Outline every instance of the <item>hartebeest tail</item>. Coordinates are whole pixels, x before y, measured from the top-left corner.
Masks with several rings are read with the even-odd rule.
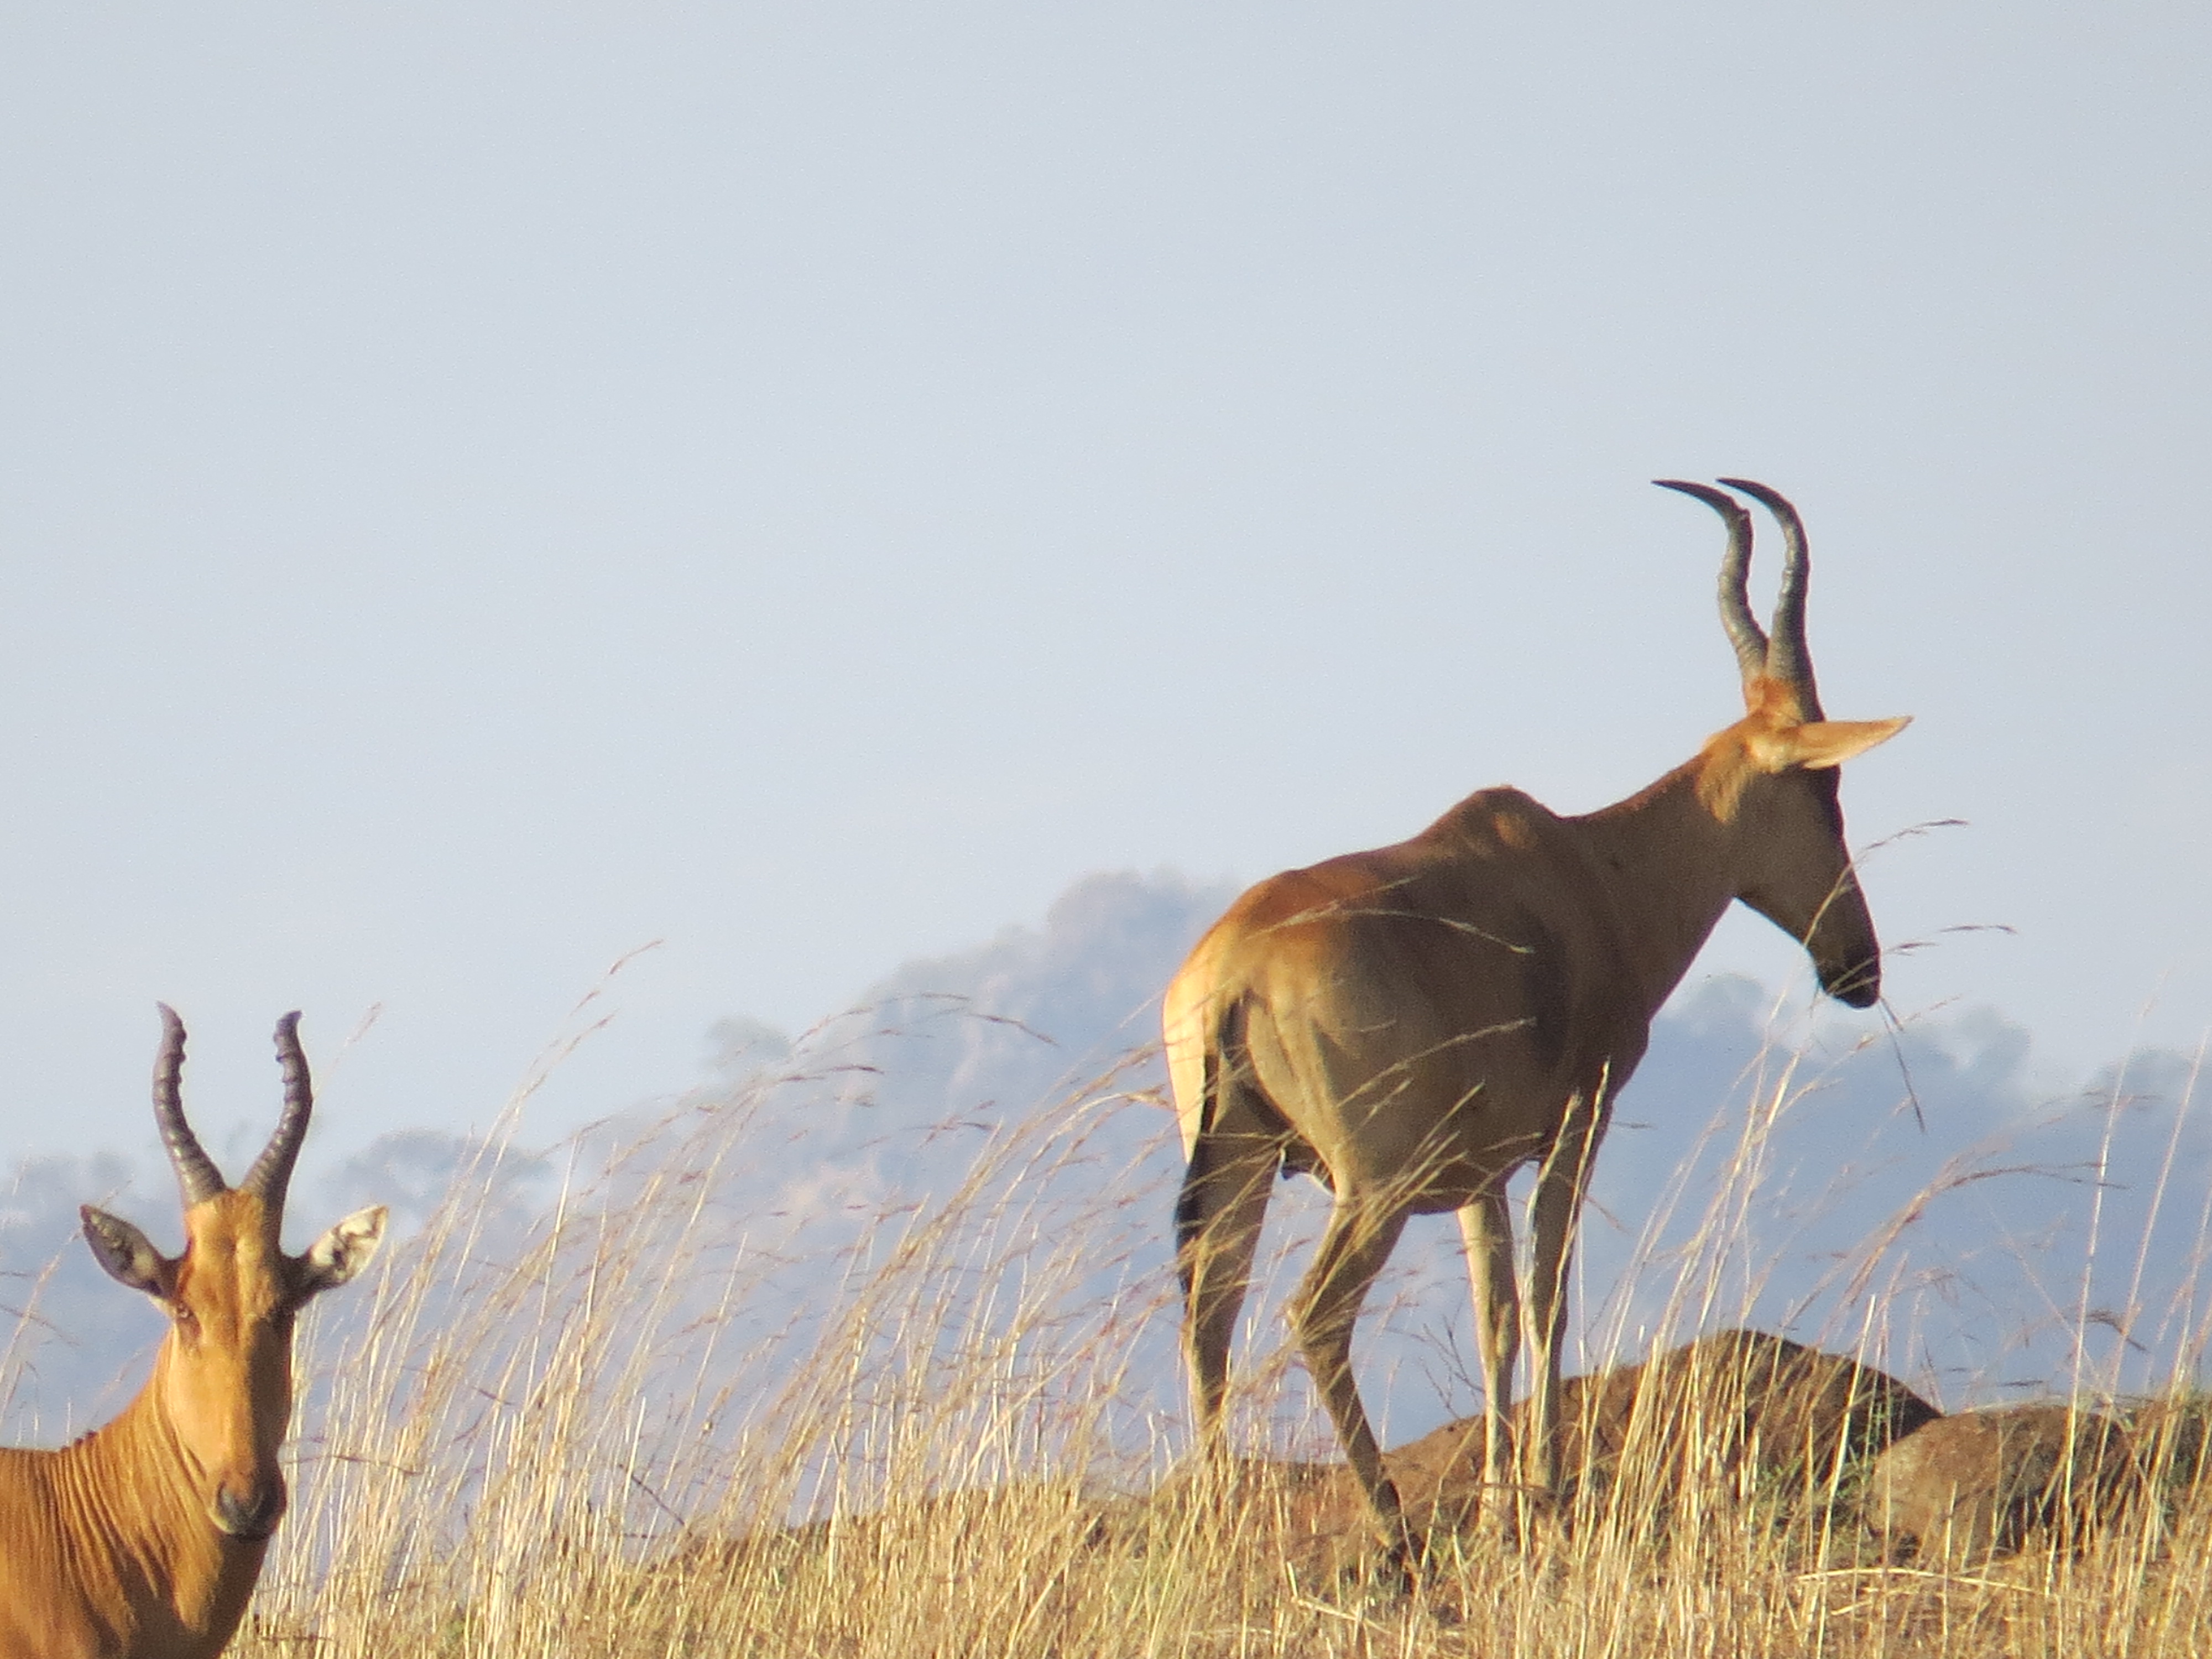
[[[283,1114],[268,1145],[239,1187],[228,1188],[187,1124],[179,1098],[185,1031],[174,1012],[162,1006],[165,1035],[154,1074],[154,1113],[181,1191],[187,1243],[179,1257],[163,1256],[132,1224],[88,1206],[82,1210],[86,1240],[109,1275],[155,1299],[172,1321],[145,1389],[114,1420],[58,1451],[0,1449],[0,1659],[198,1659],[221,1652],[240,1622],[288,1498],[276,1457],[291,1409],[291,1342],[295,1315],[312,1297],[354,1278],[377,1250],[387,1212],[374,1206],[344,1218],[298,1256],[282,1251],[280,1236],[287,1185],[312,1113],[312,1084],[292,1013],[279,1021],[275,1036],[285,1086]]]
[[[1176,1212],[1186,1351],[1202,1442],[1220,1446],[1231,1338],[1276,1173],[1312,1172],[1333,1189],[1334,1207],[1292,1315],[1305,1361],[1393,1552],[1407,1562],[1416,1554],[1354,1381],[1350,1339],[1364,1298],[1412,1213],[1456,1211],[1468,1250],[1486,1395],[1486,1480],[1493,1492],[1514,1487],[1504,1425],[1522,1328],[1505,1183],[1522,1164],[1536,1165],[1528,1335],[1534,1352],[1525,1490],[1556,1491],[1560,1346],[1572,1236],[1592,1162],[1617,1093],[1644,1054],[1650,1021],[1731,901],[1742,900],[1804,943],[1826,992],[1860,1008],[1879,995],[1879,948],[1844,838],[1836,768],[1899,731],[1905,720],[1838,723],[1822,717],[1804,630],[1809,554],[1791,504],[1762,484],[1722,480],[1771,510],[1784,533],[1785,561],[1771,638],[1752,616],[1744,591],[1752,539],[1749,514],[1723,489],[1662,480],[1715,507],[1729,528],[1720,582],[1721,617],[1739,662],[1747,713],[1682,765],[1632,798],[1582,817],[1560,817],[1512,788],[1478,792],[1410,841],[1275,876],[1243,894],[1200,943],[1166,991],[1164,1028],[1188,1168]]]

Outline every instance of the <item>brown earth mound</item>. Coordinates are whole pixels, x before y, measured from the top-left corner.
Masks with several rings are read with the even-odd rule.
[[[1830,1492],[1844,1470],[1941,1415],[1904,1383],[1863,1364],[1759,1331],[1731,1330],[1699,1339],[1647,1362],[1563,1380],[1560,1462],[1573,1522],[1601,1517],[1615,1501],[1657,1522],[1692,1488],[1705,1502],[1788,1504]],[[1483,1419],[1461,1419],[1386,1455],[1385,1463],[1416,1529],[1464,1529],[1480,1510]],[[1322,1571],[1371,1538],[1371,1527],[1355,1480],[1340,1467],[1295,1496],[1289,1512],[1292,1556]],[[1525,1402],[1510,1415],[1514,1434],[1525,1432]]]
[[[1639,1366],[1599,1374],[1563,1414],[1562,1465],[1571,1491],[1597,1494],[1618,1490],[1626,1501],[1662,1500],[1693,1477],[1739,1503],[1765,1497],[1784,1500],[1831,1489],[1846,1465],[1870,1456],[1941,1414],[1899,1380],[1861,1363],[1762,1332],[1737,1329],[1701,1338]]]
[[[2212,1400],[2198,1395],[2150,1401],[2139,1405],[2127,1414],[2128,1436],[2138,1470],[2177,1506],[2212,1498]]]
[[[1864,1510],[1869,1525],[1890,1543],[1958,1565],[2017,1548],[2032,1534],[2052,1529],[2070,1539],[2112,1517],[2142,1487],[2142,1476],[2125,1427],[2112,1418],[2053,1403],[1962,1413],[1929,1423],[1883,1452],[1869,1479]]]

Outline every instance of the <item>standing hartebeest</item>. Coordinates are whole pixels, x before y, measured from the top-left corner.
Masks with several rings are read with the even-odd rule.
[[[115,1419],[58,1451],[0,1449],[0,1659],[203,1659],[220,1653],[240,1621],[287,1497],[276,1456],[292,1405],[291,1344],[295,1315],[313,1296],[351,1279],[373,1257],[387,1212],[375,1206],[345,1218],[297,1257],[279,1245],[287,1186],[312,1112],[312,1085],[292,1012],[276,1024],[285,1108],[271,1139],[240,1187],[229,1188],[187,1125],[179,1096],[185,1036],[178,1016],[161,1006],[166,1035],[154,1074],[154,1112],[182,1192],[187,1244],[179,1258],[163,1257],[135,1225],[87,1205],[81,1210],[85,1236],[102,1267],[122,1284],[152,1297],[172,1320],[148,1385]]]
[[[1747,605],[1750,515],[1726,493],[1701,484],[1659,481],[1713,506],[1729,526],[1719,597],[1749,711],[1681,766],[1628,799],[1586,816],[1564,818],[1510,787],[1477,792],[1410,841],[1275,876],[1247,891],[1198,945],[1166,991],[1164,1029],[1188,1170],[1176,1212],[1188,1358],[1202,1443],[1221,1445],[1230,1348],[1274,1175],[1304,1170],[1331,1187],[1334,1205],[1292,1311],[1301,1352],[1395,1557],[1408,1564],[1416,1553],[1355,1383],[1350,1344],[1359,1308],[1411,1214],[1457,1211],[1468,1255],[1486,1389],[1485,1479],[1493,1493],[1507,1487],[1510,1455],[1504,1419],[1522,1335],[1506,1182],[1522,1164],[1537,1164],[1529,1317],[1533,1486],[1557,1491],[1559,1365],[1566,1267],[1591,1162],[1617,1093],[1645,1050],[1650,1024],[1731,900],[1741,899],[1805,944],[1826,992],[1857,1008],[1878,997],[1879,948],[1844,838],[1836,767],[1895,734],[1905,719],[1844,723],[1822,718],[1803,629],[1808,554],[1799,515],[1780,495],[1745,479],[1723,481],[1771,509],[1784,533],[1786,558],[1770,642]]]

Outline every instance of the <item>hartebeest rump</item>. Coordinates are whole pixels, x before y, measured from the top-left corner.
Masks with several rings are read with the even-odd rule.
[[[1220,1449],[1231,1344],[1274,1176],[1306,1171],[1329,1186],[1334,1203],[1291,1316],[1304,1361],[1393,1553],[1403,1563],[1417,1553],[1354,1382],[1350,1340],[1363,1301],[1411,1214],[1456,1211],[1468,1250],[1486,1392],[1485,1482],[1493,1494],[1513,1489],[1504,1420],[1522,1334],[1506,1181],[1517,1168],[1535,1164],[1528,1338],[1533,1352],[1526,1485],[1546,1495],[1558,1489],[1559,1386],[1566,1267],[1591,1163],[1614,1100],[1646,1048],[1650,1023],[1732,900],[1741,899],[1806,945],[1824,991],[1857,1008],[1877,1000],[1880,950],[1844,838],[1836,768],[1901,730],[1906,719],[1847,723],[1822,718],[1803,629],[1808,557],[1802,523],[1788,501],[1761,484],[1721,481],[1768,507],[1782,526],[1787,554],[1770,642],[1747,602],[1750,516],[1731,496],[1705,485],[1660,481],[1713,506],[1729,526],[1719,595],[1748,711],[1686,763],[1625,801],[1581,817],[1560,817],[1511,787],[1479,791],[1411,840],[1273,877],[1244,893],[1194,948],[1165,993],[1165,1045],[1188,1167],[1176,1212],[1186,1352],[1202,1446]]]
[[[279,1245],[286,1190],[312,1109],[312,1087],[293,1012],[279,1022],[275,1036],[284,1080],[284,1110],[270,1142],[238,1188],[228,1188],[186,1123],[179,1096],[185,1033],[175,1013],[162,1006],[165,1035],[154,1078],[155,1115],[181,1189],[187,1243],[181,1256],[164,1257],[134,1224],[88,1206],[81,1210],[86,1238],[103,1268],[120,1283],[155,1298],[171,1319],[148,1385],[116,1419],[60,1450],[0,1449],[0,1659],[203,1659],[220,1653],[240,1623],[288,1498],[276,1457],[292,1404],[291,1346],[294,1316],[313,1296],[353,1279],[376,1252],[387,1212],[374,1206],[345,1218],[299,1256]]]

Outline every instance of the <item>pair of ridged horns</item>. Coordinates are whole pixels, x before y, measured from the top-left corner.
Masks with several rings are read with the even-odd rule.
[[[1805,607],[1810,560],[1802,521],[1794,506],[1777,491],[1752,480],[1723,477],[1717,483],[1760,502],[1775,516],[1784,538],[1785,561],[1772,622],[1772,641],[1753,618],[1747,599],[1747,575],[1753,535],[1749,514],[1741,504],[1723,490],[1697,483],[1662,479],[1653,483],[1703,501],[1721,515],[1728,526],[1729,544],[1719,578],[1719,601],[1722,620],[1734,647],[1746,686],[1763,678],[1780,682],[1794,693],[1804,720],[1822,718],[1805,632]]]
[[[180,1082],[186,1038],[181,1018],[167,1005],[159,1005],[165,1035],[153,1077],[153,1103],[157,1123],[187,1208],[231,1190],[187,1123],[181,1105]],[[307,1127],[313,1107],[311,1075],[297,1034],[299,1012],[286,1013],[276,1025],[275,1042],[283,1072],[284,1103],[282,1115],[270,1139],[236,1190],[258,1193],[270,1216],[281,1217],[291,1176]]]

